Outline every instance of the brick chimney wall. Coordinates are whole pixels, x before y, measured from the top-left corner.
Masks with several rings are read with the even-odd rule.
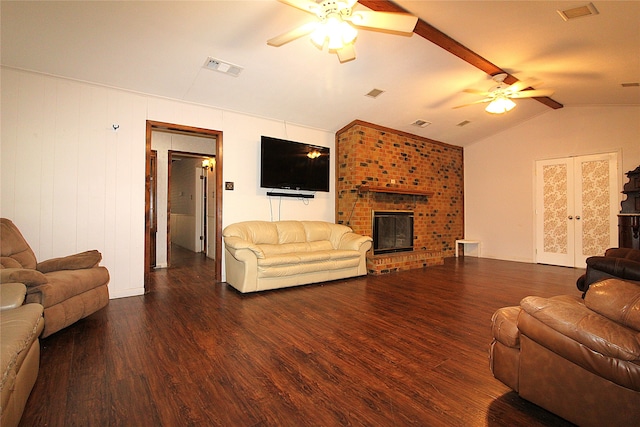
[[[357,233],[372,236],[372,210],[414,210],[414,250],[440,254],[440,258],[455,255],[455,240],[464,237],[463,181],[463,149],[458,147],[399,131],[356,120],[336,133],[336,222],[348,225]],[[432,192],[433,196],[397,194],[391,193],[359,192],[360,185],[368,185],[372,187],[387,187],[391,192],[395,189],[422,192]],[[396,259],[393,270],[410,268],[398,268]],[[430,260],[421,265],[433,264]]]

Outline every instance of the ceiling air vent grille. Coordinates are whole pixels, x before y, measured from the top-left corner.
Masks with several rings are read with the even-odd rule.
[[[376,98],[384,92],[383,90],[377,89],[373,88],[375,89],[373,89],[365,95],[365,96],[373,98]]]
[[[564,10],[560,10],[556,11],[561,15],[562,19],[566,21],[578,18],[583,17],[599,14],[599,13],[595,6],[591,3],[585,5],[569,9]]]
[[[236,77],[242,72],[243,68],[237,65],[226,62],[215,58],[208,57],[203,67],[209,69],[230,75]]]
[[[413,126],[424,128],[430,125],[432,123],[427,121],[419,119],[410,124]]]

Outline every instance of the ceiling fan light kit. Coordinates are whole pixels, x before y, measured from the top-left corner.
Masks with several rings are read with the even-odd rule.
[[[504,97],[499,97],[489,103],[485,109],[488,112],[494,114],[502,114],[512,110],[516,105],[513,101],[508,98]]]
[[[353,43],[358,34],[356,29],[341,19],[339,15],[333,14],[326,18],[323,22],[319,23],[316,28],[311,34],[311,40],[315,45],[321,49],[322,49],[326,43],[329,50],[340,50],[348,44]]]
[[[318,2],[311,0],[278,0],[281,2],[315,15],[319,21],[305,24],[268,40],[266,44],[277,47],[296,39],[310,34],[311,41],[322,50],[326,45],[330,53],[336,53],[341,63],[355,59],[356,55],[353,45],[358,34],[357,27],[373,30],[382,30],[407,35],[411,35],[417,23],[418,18],[406,13],[370,11],[352,11],[358,0],[326,0]]]

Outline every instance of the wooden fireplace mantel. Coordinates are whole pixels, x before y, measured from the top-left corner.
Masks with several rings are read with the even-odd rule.
[[[359,193],[365,193],[369,192],[376,193],[381,193],[398,194],[420,196],[431,197],[435,194],[433,192],[395,187],[383,187],[364,185],[358,187]]]

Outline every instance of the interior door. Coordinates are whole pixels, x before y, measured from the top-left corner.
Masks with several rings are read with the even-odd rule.
[[[618,175],[617,170],[617,153],[538,161],[536,165],[536,262],[541,263],[574,267],[586,267],[586,258],[597,255],[603,255],[607,248],[617,246]]]
[[[541,263],[568,266],[573,266],[574,262],[573,251],[574,244],[573,215],[574,205],[573,160],[568,158],[538,161],[536,165],[536,262]]]
[[[215,159],[210,159],[213,166],[207,169],[207,178],[205,182],[206,192],[205,200],[206,206],[206,254],[208,258],[215,259],[216,255],[216,240],[215,235],[217,227],[216,206],[216,186]]]
[[[149,177],[150,181],[149,192],[149,224],[150,232],[149,255],[149,267],[155,267],[157,261],[156,257],[157,233],[157,151],[152,149],[150,159],[150,170]]]

